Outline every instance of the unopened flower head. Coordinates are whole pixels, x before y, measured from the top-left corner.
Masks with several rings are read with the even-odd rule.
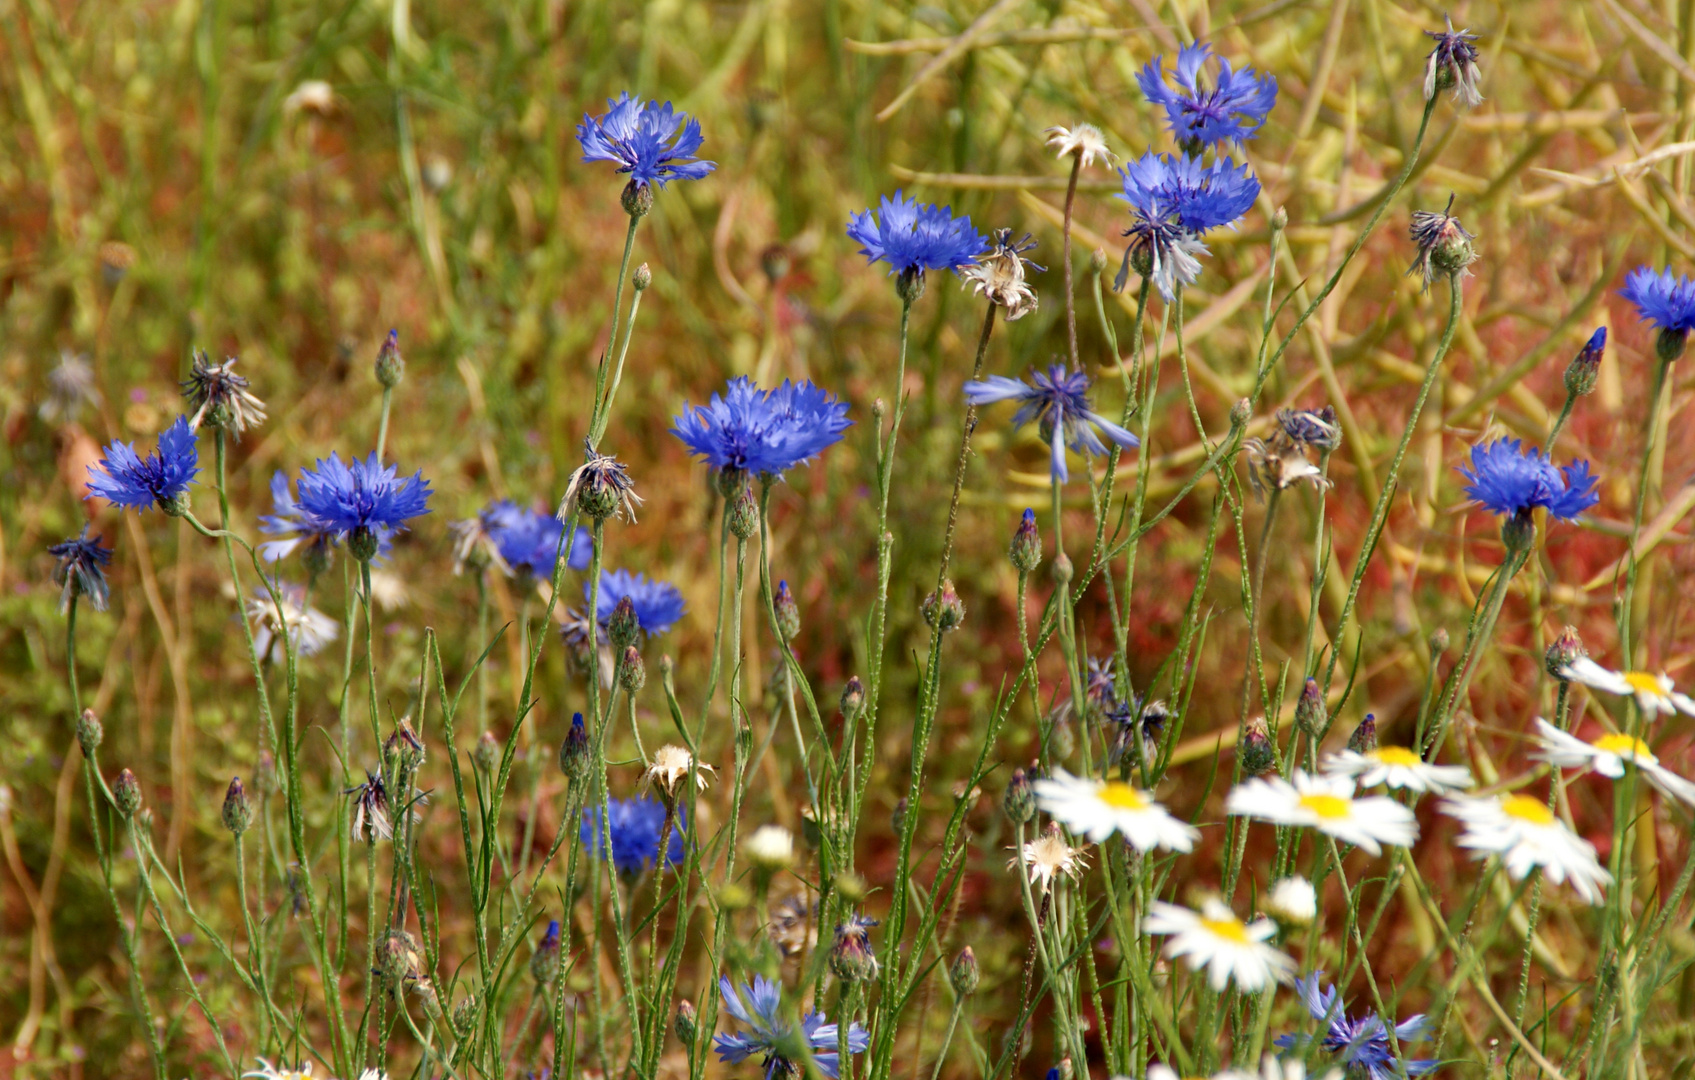
[[[1308,879],[1298,874],[1280,879],[1273,883],[1263,902],[1265,911],[1280,921],[1291,925],[1302,926],[1309,925],[1317,914],[1317,899],[1314,887]]]
[[[786,381],[774,390],[764,391],[744,376],[731,380],[723,395],[714,394],[706,406],[684,406],[670,430],[713,469],[742,476],[757,474],[778,477],[797,465],[811,461],[836,442],[853,422],[847,418],[848,405],[809,381],[797,384]]]
[[[1296,969],[1294,960],[1267,942],[1277,932],[1274,921],[1260,918],[1245,924],[1218,898],[1207,898],[1200,912],[1161,901],[1154,901],[1142,927],[1147,933],[1172,936],[1164,954],[1173,959],[1184,958],[1191,971],[1207,967],[1209,985],[1219,993],[1232,981],[1243,991],[1258,991],[1272,982],[1289,983]]]
[[[1587,656],[1582,656],[1561,671],[1562,678],[1619,696],[1631,697],[1647,719],[1651,720],[1662,714],[1669,716],[1678,713],[1695,717],[1695,698],[1678,691],[1668,675],[1635,670],[1615,671],[1604,667]]]
[[[114,441],[105,448],[103,460],[89,468],[88,497],[99,496],[121,508],[133,508],[139,511],[155,506],[174,517],[187,510],[187,487],[199,472],[196,436],[186,417],[179,417],[160,437],[156,451],[144,459],[138,456],[132,444]]]
[[[1433,38],[1437,44],[1428,55],[1423,85],[1424,98],[1429,100],[1442,90],[1452,88],[1454,102],[1472,108],[1483,101],[1479,88],[1481,74],[1478,64],[1479,52],[1475,45],[1476,35],[1464,30],[1455,31],[1450,18],[1445,17],[1446,29],[1442,31],[1425,31],[1426,36]]]
[[[261,424],[266,418],[263,402],[250,392],[248,379],[233,372],[238,359],[232,356],[221,363],[213,363],[204,352],[198,352],[194,357],[189,378],[181,383],[183,395],[192,411],[189,421],[190,428],[197,431],[202,424],[226,430],[237,437],[249,427]]]
[[[1201,69],[1213,52],[1206,42],[1180,47],[1173,74],[1175,85],[1166,78],[1163,56],[1154,58],[1137,76],[1137,82],[1151,104],[1163,107],[1172,136],[1189,152],[1199,154],[1204,148],[1227,142],[1239,143],[1256,135],[1276,101],[1277,85],[1274,76],[1258,76],[1250,66],[1236,72],[1228,60],[1219,57],[1219,72],[1209,87]]]
[[[1099,161],[1109,166],[1115,164],[1118,159],[1107,147],[1104,136],[1098,127],[1084,122],[1070,128],[1056,126],[1048,128],[1044,133],[1049,136],[1046,145],[1061,159],[1074,156],[1080,159],[1081,167],[1087,168]]]
[[[109,600],[109,588],[104,569],[111,562],[112,550],[102,545],[102,536],[89,537],[90,526],[85,524],[78,536],[50,546],[46,551],[56,560],[51,579],[62,587],[59,608],[61,615],[68,610],[73,597],[84,597],[95,611],[106,611]]]
[[[542,938],[531,958],[530,969],[533,979],[542,986],[550,986],[559,973],[561,962],[561,936],[559,920],[550,920]]]
[[[1018,240],[1013,240],[1011,228],[994,231],[992,249],[959,272],[965,287],[1003,309],[1006,322],[1015,321],[1038,308],[1038,298],[1026,280],[1027,267],[1040,272],[1046,269],[1024,257],[1022,253],[1035,247],[1037,243],[1028,233]]]
[[[1056,825],[1050,825],[1037,839],[1024,842],[1021,848],[1014,848],[1015,854],[1008,862],[1008,869],[1019,869],[1028,876],[1031,885],[1037,887],[1039,893],[1044,894],[1051,890],[1056,881],[1077,880],[1087,865],[1086,855],[1081,849],[1070,846]]]
[[[1598,503],[1597,480],[1586,461],[1580,459],[1558,469],[1534,447],[1526,453],[1519,439],[1505,438],[1474,446],[1471,452],[1471,468],[1460,467],[1458,471],[1469,481],[1464,491],[1468,496],[1493,513],[1507,517],[1527,517],[1534,509],[1545,509],[1551,518],[1570,521]]]
[[[646,188],[655,184],[662,188],[672,179],[698,180],[715,170],[714,162],[696,160],[704,138],[698,121],[674,110],[670,102],[643,101],[625,91],[616,100],[608,99],[608,112],[598,118],[585,114],[576,134],[584,153],[583,162],[608,161],[616,163],[619,174],[629,174],[633,187]]]
[[[1130,239],[1114,288],[1121,290],[1132,267],[1153,283],[1167,303],[1173,300],[1177,286],[1193,283],[1201,270],[1197,256],[1208,252],[1201,240],[1205,233],[1221,226],[1233,225],[1252,207],[1260,191],[1260,183],[1245,165],[1239,167],[1227,157],[1207,165],[1187,154],[1174,156],[1149,153],[1119,170],[1123,190],[1118,196],[1130,205],[1132,224],[1123,234]]]
[[[306,589],[290,582],[274,583],[276,599],[266,590],[248,599],[248,616],[254,623],[254,649],[263,658],[270,658],[274,637],[280,633],[286,633],[288,642],[298,656],[307,657],[314,655],[339,636],[340,623],[307,603]]]
[[[1596,329],[1584,346],[1569,364],[1564,375],[1564,383],[1569,395],[1573,397],[1583,396],[1593,392],[1598,380],[1598,371],[1604,355],[1608,332],[1606,326]]]
[[[1312,1017],[1324,1026],[1324,1032],[1317,1041],[1350,1076],[1366,1080],[1394,1080],[1398,1077],[1417,1077],[1433,1071],[1440,1062],[1426,1059],[1398,1059],[1392,1050],[1386,1024],[1375,1012],[1355,1019],[1346,1014],[1346,1002],[1338,1001],[1338,991],[1333,987],[1326,989],[1321,986],[1323,971],[1315,971],[1295,981],[1295,988]],[[1429,1023],[1421,1013],[1394,1026],[1398,1045],[1429,1038]],[[1313,1035],[1285,1035],[1277,1038],[1274,1043],[1286,1052],[1302,1053],[1313,1040]]]
[[[598,620],[602,627],[608,627],[621,600],[628,599],[641,633],[651,636],[666,632],[681,619],[686,611],[686,605],[680,590],[670,583],[657,580],[651,581],[643,574],[620,570],[602,571],[597,603]],[[584,582],[584,600],[591,599],[593,582]]]
[[[844,922],[837,925],[829,960],[831,969],[838,979],[845,983],[870,981],[877,977],[880,965],[870,945],[870,930],[878,925],[877,920],[851,913]]]
[[[829,1023],[823,1013],[811,1012],[801,1018],[799,1030],[782,1014],[781,985],[756,974],[751,984],[738,988],[725,976],[719,982],[725,1011],[746,1029],[740,1032],[716,1034],[713,1045],[722,1063],[738,1064],[757,1054],[761,1056],[766,1080],[785,1080],[802,1075],[803,1062],[798,1056],[810,1050],[810,1060],[822,1075],[834,1080],[840,1073],[838,1024]],[[869,1033],[856,1022],[850,1024],[847,1037],[849,1053],[863,1053],[870,1045]]]
[[[1343,776],[1310,775],[1296,768],[1290,781],[1274,776],[1251,779],[1232,789],[1227,797],[1226,812],[1277,824],[1309,827],[1378,855],[1383,844],[1409,848],[1418,835],[1418,826],[1411,810],[1387,796],[1355,797],[1355,781]]]
[[[1443,212],[1413,211],[1409,233],[1418,253],[1407,274],[1420,274],[1425,290],[1436,277],[1469,276],[1468,266],[1478,258],[1472,242],[1476,239],[1450,212],[1455,198],[1451,195]]]
[[[886,262],[891,274],[898,275],[908,303],[921,291],[925,272],[932,270],[959,270],[971,263],[990,246],[987,238],[977,233],[968,217],[955,217],[950,207],[919,203],[897,191],[892,199],[883,195],[876,216],[870,208],[851,216],[847,229],[848,238],[862,245],[860,252],[871,264]]]
[[[1567,881],[1587,904],[1600,904],[1612,876],[1599,865],[1594,846],[1574,833],[1556,817],[1545,801],[1523,793],[1490,797],[1453,796],[1441,803],[1443,810],[1463,823],[1464,830],[1457,844],[1473,851],[1476,858],[1498,855],[1511,877],[1521,881],[1533,868],[1541,867],[1545,876],[1555,884]]]
[[[1364,752],[1348,749],[1329,755],[1324,762],[1325,773],[1356,779],[1361,788],[1370,788],[1381,784],[1390,788],[1422,793],[1427,792],[1440,794],[1467,789],[1473,783],[1469,770],[1463,766],[1442,766],[1425,761],[1416,752],[1403,747],[1382,745]]]
[[[1695,282],[1685,275],[1674,275],[1670,268],[1657,272],[1647,266],[1641,266],[1630,273],[1620,294],[1636,307],[1640,318],[1658,329],[1657,354],[1662,361],[1669,362],[1682,356],[1690,330],[1695,329]]]
[[[1539,717],[1536,722],[1539,747],[1535,755],[1557,767],[1590,769],[1614,780],[1624,777],[1626,761],[1634,764],[1649,783],[1661,792],[1690,806],[1695,806],[1695,784],[1666,767],[1643,740],[1623,733],[1602,734],[1592,740],[1585,740],[1561,730]]]
[[[643,501],[635,492],[627,467],[612,456],[599,454],[585,439],[585,461],[572,473],[557,515],[563,523],[578,511],[598,521],[611,516],[620,516],[630,523],[635,523],[635,507]]]
[[[1138,851],[1146,852],[1157,848],[1188,853],[1200,835],[1198,830],[1174,817],[1151,794],[1120,781],[1100,781],[1072,776],[1063,769],[1056,769],[1053,777],[1035,780],[1034,787],[1039,808],[1074,832],[1098,844],[1117,831]]]
[[[1091,379],[1085,371],[1070,372],[1065,364],[1054,363],[1045,370],[1032,370],[1029,383],[997,375],[964,383],[965,400],[976,406],[1014,400],[1021,404],[1013,419],[1016,428],[1034,421],[1051,451],[1051,475],[1062,483],[1069,479],[1064,447],[1089,455],[1105,456],[1109,450],[1096,431],[1122,448],[1136,448],[1140,442],[1133,433],[1094,411],[1090,399]]]
[[[655,863],[668,811],[660,801],[643,796],[627,800],[609,799],[607,818],[610,835],[610,860],[617,871],[626,875],[637,874]],[[579,834],[580,841],[594,853],[604,853],[606,837],[603,832],[598,806],[585,807]],[[671,867],[681,863],[684,857],[684,836],[687,826],[686,816],[679,807],[671,826],[665,854],[665,863]]]

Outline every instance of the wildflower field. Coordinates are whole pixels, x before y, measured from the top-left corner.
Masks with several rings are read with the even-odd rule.
[[[0,0],[0,1077],[1005,1080],[1676,1078],[1695,1076],[1695,449],[1687,343],[1695,306],[1695,4],[1645,0],[1090,0],[417,3],[413,0]]]

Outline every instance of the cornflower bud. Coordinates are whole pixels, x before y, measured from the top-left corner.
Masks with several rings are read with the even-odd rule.
[[[141,806],[142,798],[138,780],[130,769],[122,769],[111,786],[113,800],[120,814],[126,818],[132,817]]]
[[[980,970],[973,949],[968,945],[962,948],[950,967],[948,972],[950,984],[957,999],[972,996],[980,986]]]
[[[405,980],[418,978],[422,954],[416,940],[408,931],[397,929],[390,931],[379,952],[378,971],[391,990],[398,990]]]
[[[785,580],[780,580],[773,602],[776,624],[779,635],[784,642],[789,642],[798,634],[800,627],[800,615],[797,603]]]
[[[1274,212],[1271,219],[1270,225],[1273,232],[1282,232],[1287,228],[1288,220],[1288,214],[1286,208],[1280,205]]]
[[[561,950],[560,925],[557,920],[550,920],[543,937],[530,961],[530,971],[533,978],[540,985],[551,985],[560,970],[560,956]]]
[[[1323,692],[1316,679],[1308,677],[1295,709],[1295,722],[1299,730],[1305,733],[1311,738],[1318,738],[1323,734],[1328,720],[1327,708]]]
[[[616,650],[623,650],[631,646],[637,641],[640,631],[640,624],[631,598],[627,594],[619,599],[606,623],[607,636]]]
[[[458,1039],[464,1041],[470,1037],[477,1012],[477,1000],[475,994],[469,994],[456,1005],[452,1014],[452,1027]]]
[[[870,981],[878,976],[879,964],[869,945],[869,932],[878,922],[858,915],[850,915],[845,922],[837,926],[835,940],[829,956],[831,972],[843,983]]]
[[[896,803],[892,809],[890,823],[892,832],[898,835],[903,833],[908,806],[908,799],[903,796]]]
[[[1107,254],[1103,248],[1098,247],[1091,253],[1090,266],[1091,273],[1101,274],[1107,268],[1109,261]]]
[[[1448,631],[1444,628],[1439,628],[1430,635],[1428,646],[1433,660],[1439,657],[1447,651],[1450,646],[1450,637]]]
[[[374,366],[376,379],[383,387],[391,389],[399,385],[404,376],[405,364],[398,345],[398,330],[391,328],[380,350]]]
[[[1040,564],[1042,557],[1042,542],[1033,508],[1025,508],[1010,545],[1008,555],[1013,566],[1021,573],[1028,574]]]
[[[1588,656],[1575,627],[1568,625],[1547,649],[1545,655],[1545,668],[1551,676],[1562,681],[1568,681],[1568,677],[1564,673],[1571,665]]]
[[[85,708],[78,719],[76,727],[76,734],[79,745],[85,757],[92,758],[103,740],[103,725],[92,709]]]
[[[1263,717],[1257,717],[1247,722],[1243,735],[1240,753],[1244,773],[1250,776],[1258,776],[1276,769],[1276,749],[1271,738],[1267,724]]]
[[[1603,358],[1607,336],[1607,327],[1600,327],[1594,333],[1583,348],[1569,364],[1564,375],[1564,381],[1568,394],[1572,397],[1585,396],[1594,390],[1598,377],[1598,370]]]
[[[625,648],[619,670],[619,685],[630,694],[638,693],[645,685],[645,668],[642,656],[633,644]]]
[[[865,688],[859,677],[856,675],[849,678],[843,690],[840,700],[840,710],[843,718],[850,721],[856,719],[860,711],[864,706],[866,698]]]
[[[841,871],[834,876],[834,887],[841,896],[850,903],[861,903],[868,893],[867,883],[861,876],[851,871]]]
[[[1063,585],[1067,584],[1072,580],[1074,571],[1072,562],[1064,551],[1058,551],[1051,565],[1050,573],[1054,583]]]
[[[1030,822],[1035,814],[1035,801],[1033,787],[1024,769],[1015,767],[1009,779],[1003,795],[1003,810],[1010,821],[1015,825],[1020,825]]]
[[[1378,745],[1377,725],[1374,713],[1368,713],[1351,735],[1347,744],[1347,748],[1356,753],[1365,754],[1377,749]]]
[[[492,732],[485,731],[479,738],[473,751],[472,758],[474,766],[486,774],[492,774],[499,760],[500,750],[499,744]]]
[[[944,579],[941,588],[927,597],[922,606],[922,614],[927,624],[939,633],[946,633],[958,628],[962,624],[965,614],[965,608],[955,589],[951,579]]]
[[[744,541],[752,537],[758,529],[759,519],[758,504],[750,488],[745,488],[728,501],[726,510],[729,529],[738,539]]]
[[[633,288],[638,292],[643,292],[651,285],[653,275],[647,263],[643,262],[635,271],[632,277]]]
[[[222,809],[222,820],[224,825],[232,835],[239,838],[250,826],[253,816],[253,808],[247,797],[240,778],[235,776],[229,784]]]
[[[1238,400],[1232,407],[1230,414],[1230,422],[1232,429],[1240,429],[1245,427],[1253,415],[1253,404],[1249,398],[1244,397]]]
[[[680,1042],[686,1047],[692,1049],[696,1040],[698,1029],[697,1013],[690,1000],[684,999],[677,1006],[674,1023],[674,1030]]]
[[[414,771],[424,762],[426,755],[426,746],[412,728],[408,717],[403,717],[382,747],[385,761],[408,772]]]

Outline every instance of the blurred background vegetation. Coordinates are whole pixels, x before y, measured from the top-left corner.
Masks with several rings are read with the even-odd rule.
[[[895,501],[894,627],[879,756],[883,816],[903,783],[919,602],[935,564],[979,308],[949,277],[934,275],[916,314],[907,386],[892,386],[897,299],[842,234],[847,215],[898,187],[1039,239],[1041,310],[996,334],[988,369],[1014,375],[1065,350],[1057,232],[1065,172],[1042,147],[1050,124],[1097,123],[1121,156],[1171,144],[1132,80],[1141,64],[1194,38],[1280,79],[1281,100],[1247,153],[1266,191],[1240,232],[1218,236],[1185,312],[1195,404],[1214,435],[1250,384],[1273,209],[1290,215],[1278,288],[1324,279],[1398,167],[1419,115],[1424,55],[1445,8],[1422,0],[947,0],[917,5],[868,0],[524,0],[484,4],[357,0],[0,0],[0,773],[5,872],[0,879],[0,1066],[113,1077],[143,1070],[111,919],[87,847],[48,545],[90,521],[116,547],[111,613],[81,621],[85,693],[106,721],[108,763],[132,768],[190,880],[233,907],[218,801],[229,776],[255,770],[255,715],[220,552],[160,515],[122,517],[80,500],[85,469],[112,438],[148,444],[173,417],[193,349],[239,358],[271,418],[235,448],[229,482],[239,528],[268,510],[271,472],[370,446],[380,403],[370,364],[393,326],[409,363],[390,435],[390,456],[436,485],[435,512],[396,549],[397,592],[379,643],[388,706],[404,712],[426,625],[439,630],[452,680],[478,651],[473,579],[451,575],[446,524],[500,495],[552,506],[578,456],[625,223],[608,167],[581,164],[573,125],[622,89],[669,100],[701,119],[715,175],[663,191],[637,242],[655,282],[643,303],[623,395],[604,447],[629,462],[645,504],[638,524],[612,530],[607,562],[677,582],[691,614],[651,650],[675,656],[682,696],[699,698],[716,600],[715,495],[666,428],[684,400],[699,402],[731,376],[812,378],[849,399],[860,427],[777,496],[772,565],[801,601],[800,656],[823,700],[866,665],[862,630],[875,570],[869,424],[873,399],[913,394]],[[1603,500],[1587,523],[1546,534],[1539,572],[1520,576],[1461,738],[1508,770],[1528,716],[1546,707],[1541,648],[1568,621],[1603,659],[1612,647],[1612,570],[1627,536],[1653,345],[1615,294],[1625,267],[1694,257],[1695,11],[1680,0],[1455,0],[1454,21],[1482,35],[1485,105],[1465,114],[1443,102],[1415,180],[1274,376],[1266,404],[1338,405],[1346,435],[1328,505],[1338,544],[1322,605],[1331,624],[1373,499],[1446,305],[1408,277],[1407,211],[1446,203],[1481,237],[1457,345],[1422,424],[1361,609],[1358,681],[1339,732],[1373,708],[1391,738],[1417,708],[1436,628],[1456,636],[1499,547],[1492,522],[1466,510],[1451,468],[1490,425],[1540,444],[1562,399],[1561,372],[1592,330],[1617,318],[1597,394],[1580,404],[1561,452],[1595,460]],[[947,800],[971,731],[1016,654],[1014,574],[1003,555],[1019,510],[1046,497],[1045,449],[991,410],[975,442],[955,574],[970,620],[953,642],[932,797]],[[1648,667],[1686,673],[1691,654],[1687,480],[1695,460],[1686,372],[1678,371],[1649,514],[1662,537],[1637,606]],[[1191,766],[1175,804],[1192,812],[1221,731],[1233,737],[1244,638],[1236,538],[1225,535],[1205,586],[1212,619],[1184,735]],[[976,854],[947,943],[975,945],[987,975],[976,1013],[985,1043],[1016,1002],[1019,911],[990,884],[1004,857],[996,782],[970,817]],[[1130,658],[1139,692],[1165,660],[1196,572],[1213,480],[1144,544]],[[582,690],[550,647],[510,843],[553,834],[561,781],[548,762]],[[1313,500],[1281,517],[1264,618],[1269,665],[1300,656],[1309,595]],[[1173,493],[1203,455],[1175,363],[1166,364],[1151,454],[1155,497]],[[1077,215],[1079,291],[1097,245],[1116,263],[1124,217],[1110,173],[1086,172]],[[331,724],[340,692],[338,650],[304,667],[306,720]],[[99,400],[55,412],[47,377],[68,353],[91,363]],[[1113,358],[1086,299],[1078,327],[1108,413],[1121,405]],[[493,655],[485,724],[510,730],[517,633]],[[424,832],[451,938],[457,839],[444,825]],[[770,756],[752,815],[799,825],[788,778]],[[203,1020],[167,996],[184,1072],[205,1067]],[[1382,972],[1425,951],[1396,908],[1373,954]],[[886,815],[862,832],[861,871],[875,885],[890,866]],[[308,738],[325,777],[319,829],[333,819],[333,754]],[[189,949],[217,1000],[236,994],[210,954]],[[1023,716],[999,756],[1026,762],[1036,735]],[[500,584],[497,623],[540,608]],[[1680,864],[1687,839],[1671,833],[1643,856]],[[751,683],[769,676],[773,645],[761,635]],[[1686,771],[1687,727],[1660,754]],[[1130,296],[1106,302],[1126,345]],[[421,784],[446,783],[439,746]],[[154,987],[174,978],[156,947]],[[1654,1052],[1689,1054],[1685,1033]],[[265,909],[287,904],[273,879]]]

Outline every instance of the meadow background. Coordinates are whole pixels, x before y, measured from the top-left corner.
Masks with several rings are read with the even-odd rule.
[[[473,577],[453,575],[448,525],[498,496],[552,508],[579,456],[626,223],[609,169],[581,163],[573,126],[623,89],[670,101],[701,120],[715,175],[666,189],[643,226],[636,256],[653,270],[606,448],[627,463],[646,504],[618,533],[613,563],[677,583],[690,614],[647,652],[674,658],[679,688],[704,683],[717,596],[716,493],[667,428],[685,400],[699,403],[731,376],[813,379],[849,400],[857,427],[816,466],[794,470],[773,504],[771,562],[800,601],[796,653],[823,701],[866,667],[864,621],[876,571],[872,401],[911,394],[894,500],[888,678],[857,868],[869,883],[887,883],[924,630],[980,311],[948,274],[934,274],[914,318],[906,385],[894,387],[896,294],[842,233],[848,216],[897,188],[1037,239],[1039,311],[996,332],[986,370],[1013,376],[1065,353],[1058,238],[1066,169],[1043,146],[1047,126],[1096,123],[1121,157],[1171,143],[1133,76],[1152,56],[1198,38],[1280,80],[1278,106],[1246,154],[1265,190],[1238,232],[1220,231],[1184,314],[1195,410],[1215,437],[1251,386],[1273,210],[1288,212],[1279,287],[1324,280],[1399,166],[1417,124],[1427,38],[1445,13],[1481,36],[1484,105],[1462,113],[1443,100],[1410,185],[1271,378],[1257,434],[1275,405],[1338,407],[1345,436],[1324,507],[1338,540],[1320,603],[1320,640],[1360,663],[1336,739],[1370,709],[1393,742],[1410,738],[1439,628],[1455,638],[1501,553],[1495,520],[1467,506],[1453,465],[1486,431],[1545,441],[1568,362],[1597,326],[1612,327],[1597,389],[1574,412],[1560,457],[1588,457],[1602,478],[1600,503],[1581,524],[1549,530],[1512,592],[1458,730],[1458,745],[1505,776],[1523,769],[1527,719],[1551,706],[1542,650],[1569,623],[1598,657],[1614,654],[1614,570],[1629,538],[1655,345],[1616,290],[1638,262],[1687,269],[1695,253],[1695,3],[1354,0],[883,3],[878,0],[418,3],[405,0],[0,0],[0,841],[0,1074],[132,1076],[148,1068],[128,1011],[127,971],[88,838],[48,546],[89,522],[115,546],[111,611],[80,622],[84,698],[106,722],[105,761],[139,776],[162,853],[215,907],[234,904],[218,812],[227,780],[257,766],[250,683],[218,547],[160,515],[121,515],[82,500],[84,472],[110,439],[148,444],[175,417],[193,350],[237,358],[271,416],[232,448],[229,492],[239,528],[268,510],[271,471],[370,446],[381,406],[371,361],[392,326],[408,362],[389,432],[390,455],[434,484],[433,513],[396,544],[394,606],[380,612],[381,693],[399,716],[432,626],[452,679],[480,652]],[[967,474],[953,576],[969,615],[951,650],[927,792],[945,810],[975,757],[974,724],[1018,660],[1016,574],[1004,555],[1020,510],[1048,499],[1045,446],[991,410]],[[1695,440],[1686,363],[1674,369],[1664,439],[1649,463],[1648,557],[1634,605],[1639,666],[1690,679]],[[1479,250],[1452,353],[1416,432],[1355,626],[1329,641],[1373,501],[1446,314],[1447,293],[1409,276],[1408,210],[1441,208],[1451,195]],[[973,945],[985,973],[969,1024],[988,1047],[1017,1009],[1025,917],[1004,880],[1003,770],[969,798],[970,871],[943,925],[943,952]],[[1225,529],[1200,592],[1210,617],[1173,770],[1185,812],[1230,756],[1246,640],[1238,539]],[[1129,653],[1132,684],[1145,687],[1176,644],[1217,484],[1211,477],[1143,542]],[[554,647],[544,651],[504,842],[546,844],[565,805],[552,752],[585,694]],[[1268,667],[1303,654],[1317,500],[1305,491],[1284,510],[1260,619]],[[1155,415],[1149,496],[1163,504],[1205,455],[1176,364],[1166,364]],[[1075,229],[1079,283],[1097,246],[1117,265],[1126,218],[1109,171],[1084,171]],[[1595,948],[1576,923],[1550,913],[1541,931],[1555,959],[1534,972],[1557,1025],[1579,1023],[1558,1001],[1593,971]],[[1657,1076],[1695,1069],[1695,980],[1661,1000],[1644,1048]],[[1368,950],[1379,976],[1412,968],[1437,940],[1417,903],[1391,905]],[[476,720],[505,737],[524,663],[515,630],[491,654]],[[746,819],[802,827],[794,777],[767,755]],[[71,416],[47,410],[49,374],[66,351],[91,362],[100,399]],[[1668,885],[1690,857],[1688,830],[1669,824],[1637,834],[1638,872]],[[328,731],[341,693],[338,647],[302,669],[303,719]],[[1121,401],[1113,353],[1086,301],[1079,308],[1080,350],[1114,416]],[[748,701],[761,734],[775,649],[749,595]],[[199,1076],[212,1058],[200,1014],[167,991],[180,1071]],[[1483,1076],[1505,1047],[1463,994],[1453,1019]],[[1669,719],[1656,752],[1677,771],[1695,770],[1691,720]],[[1039,737],[1022,710],[1001,736],[997,760],[1027,765]],[[1606,858],[1606,789],[1586,779],[1570,788]],[[441,808],[419,836],[424,860],[450,865],[458,836]],[[1090,652],[1112,651],[1099,588],[1078,601]],[[497,578],[490,596],[497,626],[541,607]],[[1430,881],[1471,874],[1463,852],[1425,847]],[[948,1010],[940,1000],[911,1029],[934,1050]],[[236,990],[188,940],[213,1000]],[[155,941],[148,979],[164,991],[176,969]],[[1106,303],[1125,343],[1135,289]],[[640,711],[663,738],[664,703],[649,690]],[[449,785],[438,743],[419,784]],[[308,757],[329,777],[329,740],[307,737]],[[454,931],[452,876],[442,874],[444,938]],[[1093,533],[1080,485],[1071,536]],[[946,1074],[977,1075],[970,1054],[955,1052]],[[944,812],[920,830],[919,849],[938,840]],[[1677,925],[1671,947],[1695,955],[1695,937]],[[1040,1028],[1025,1070],[1046,1070]],[[288,904],[272,879],[267,911]]]

